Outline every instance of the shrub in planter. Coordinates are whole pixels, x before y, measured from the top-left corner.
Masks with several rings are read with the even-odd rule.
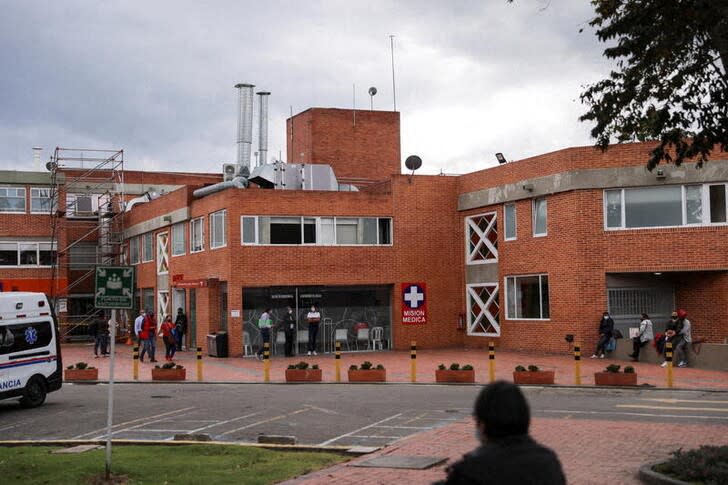
[[[694,450],[684,451],[680,449],[672,453],[673,457],[663,463],[653,466],[654,471],[667,475],[671,478],[690,483],[704,483],[709,484],[728,483],[728,446],[710,446],[706,445]]]
[[[98,370],[84,362],[79,362],[74,365],[71,365],[66,368],[64,374],[64,379],[67,381],[93,381],[98,380]]]
[[[304,361],[298,363],[289,365],[285,372],[285,377],[287,382],[318,382],[322,381],[322,371],[316,363],[310,367],[308,363]]]
[[[595,373],[595,385],[614,386],[633,386],[637,385],[637,375],[633,366],[626,366],[623,373],[619,373],[621,366],[616,364],[612,364],[606,367],[605,371]]]
[[[348,376],[349,382],[386,382],[386,371],[383,365],[379,364],[376,366],[368,361],[364,361],[358,368],[354,363],[349,367]]]
[[[538,366],[534,365],[530,365],[526,368],[520,365],[515,367],[513,374],[513,380],[515,384],[532,384],[537,385],[554,384],[555,380],[555,371],[550,371],[540,370]]]
[[[439,365],[435,372],[436,382],[441,383],[475,383],[475,375],[473,367],[468,364],[461,366],[457,363],[453,363],[449,366],[449,370],[443,363]]]
[[[176,381],[181,380],[186,380],[186,370],[183,366],[175,364],[174,362],[168,362],[160,366],[158,365],[152,369],[152,380]]]

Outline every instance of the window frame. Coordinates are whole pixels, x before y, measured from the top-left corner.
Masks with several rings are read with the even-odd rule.
[[[141,235],[141,263],[146,263],[154,261],[155,246],[154,244],[155,240],[153,232],[148,232]],[[147,246],[147,237],[149,240],[149,255],[145,254]],[[148,256],[148,259],[145,258]]]
[[[57,194],[53,194],[53,191],[51,187],[30,187],[30,214],[51,214],[54,206],[54,199],[57,199]],[[41,206],[43,200],[48,200],[48,210],[33,210],[33,200],[41,200]],[[48,190],[49,196],[45,198],[41,197],[33,197],[33,191],[41,191],[43,190]]]
[[[141,260],[140,242],[141,236],[134,236],[129,239],[129,261],[131,265],[136,265],[140,264]]]
[[[532,274],[523,274],[507,276],[504,277],[504,292],[505,314],[505,319],[513,321],[550,321],[551,309],[550,296],[551,298],[550,282],[548,281],[549,277],[549,273],[536,273]],[[539,299],[539,312],[540,318],[531,318],[511,316],[510,313],[509,296],[510,289],[509,282],[512,278],[515,282],[520,278],[527,278],[530,277],[538,277]],[[543,311],[544,307],[543,302],[543,288],[542,277],[547,277],[547,285],[549,315],[547,318],[543,318]],[[518,308],[518,301],[514,307]]]
[[[23,194],[23,210],[3,210],[0,207],[0,213],[5,214],[24,214],[28,212],[28,192],[26,186],[1,185],[0,189],[7,189],[22,190]],[[16,195],[12,197],[7,196],[3,197],[9,199],[19,199],[20,196]]]
[[[532,237],[544,237],[548,236],[548,201],[546,197],[537,197],[532,200]],[[544,233],[537,233],[537,216],[538,218],[537,203],[543,200],[545,217],[544,226]]]
[[[227,235],[226,218],[227,210],[223,209],[218,211],[213,212],[208,215],[209,228],[210,232],[209,236],[210,238],[210,249],[213,250],[223,248],[227,246]],[[216,226],[220,217],[222,220],[222,244],[218,243],[216,246],[214,239]]]
[[[202,252],[206,249],[204,244],[205,240],[204,227],[205,229],[204,220],[204,216],[199,216],[201,217],[194,218],[190,220],[190,254]],[[199,245],[199,249],[195,249],[194,242],[195,244],[195,238],[194,231],[197,226],[199,226],[200,232]]]
[[[318,246],[364,247],[393,246],[393,218],[388,216],[322,216],[304,215],[300,216],[262,215],[240,215],[240,226],[241,246],[254,246],[254,245],[283,247],[290,246],[294,247],[305,246],[313,247]],[[264,217],[272,220],[277,218],[298,219],[301,232],[301,243],[276,244],[272,243],[261,243],[259,217]],[[341,219],[356,220],[358,229],[361,219],[374,219],[376,228],[376,243],[337,243],[337,222]],[[305,231],[306,221],[315,220],[316,242],[305,242]],[[254,242],[245,242],[245,219],[254,219]],[[333,243],[323,242],[324,233],[325,221],[331,221],[333,232]],[[389,242],[382,242],[380,231],[383,219],[388,221],[387,234]]]
[[[172,225],[171,234],[172,232],[171,243],[171,257],[182,256],[186,254],[186,242],[185,237],[186,231],[184,222],[180,222]],[[176,247],[175,234],[181,234],[181,242],[182,252],[176,252]]]
[[[52,258],[53,259],[57,258],[57,244],[56,244],[51,241],[38,241],[16,240],[14,241],[2,241],[3,244],[11,244],[15,246],[16,260],[16,265],[0,265],[0,268],[13,268],[22,269],[45,268],[51,268],[54,264],[41,264],[41,259],[40,255],[41,251],[40,245],[50,245],[50,253],[56,253]],[[35,247],[35,263],[21,263],[21,251],[29,251],[28,246],[32,245]],[[26,247],[25,249],[21,250],[22,245]]]
[[[504,241],[510,241],[517,240],[517,207],[516,203],[508,203],[503,205],[503,227]],[[511,237],[508,236],[508,210],[509,206],[513,208],[513,236]]]

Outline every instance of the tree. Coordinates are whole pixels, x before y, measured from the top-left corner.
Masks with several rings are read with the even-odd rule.
[[[656,140],[660,143],[651,153],[647,166],[650,171],[662,161],[679,165],[686,159],[695,159],[700,164],[708,159],[715,146],[728,150],[728,21],[728,0],[592,0],[596,15],[590,22],[600,41],[616,43],[604,49],[604,57],[616,60],[616,69],[609,74],[608,78],[586,87],[580,98],[590,108],[579,120],[596,122],[591,134],[597,141],[595,145],[605,151],[613,138],[618,142]]]

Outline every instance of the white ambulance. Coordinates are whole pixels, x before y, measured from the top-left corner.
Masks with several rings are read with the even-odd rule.
[[[16,292],[0,292],[0,399],[20,398],[20,403],[25,407],[38,407],[45,401],[47,393],[60,389],[62,384],[62,364],[58,331],[52,310],[44,293]]]

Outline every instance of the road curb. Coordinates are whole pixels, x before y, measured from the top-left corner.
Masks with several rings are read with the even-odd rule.
[[[662,460],[662,461],[645,464],[640,467],[638,476],[642,482],[651,485],[689,485],[689,483],[680,480],[674,479],[653,470],[654,466],[665,463],[668,460]]]

